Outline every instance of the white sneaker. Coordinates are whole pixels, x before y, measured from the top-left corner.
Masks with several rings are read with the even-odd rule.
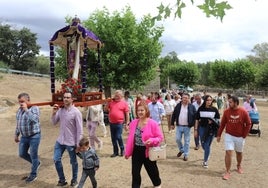
[[[157,186],[153,187],[155,188],[161,188],[161,185]]]
[[[203,168],[208,168],[208,163],[207,162],[203,162],[202,164]]]
[[[98,150],[101,150],[103,146],[103,141],[100,141],[98,144]]]

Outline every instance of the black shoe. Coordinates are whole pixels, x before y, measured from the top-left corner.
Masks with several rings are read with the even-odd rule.
[[[37,176],[29,176],[25,181],[26,183],[30,183],[35,181],[37,178]]]
[[[113,158],[119,155],[117,154],[113,154],[109,157]]]
[[[184,153],[180,151],[177,155],[177,157],[179,157]]]
[[[66,181],[58,181],[57,187],[58,186],[64,186],[68,184]]]
[[[125,154],[123,150],[120,154],[121,157],[124,156],[124,155]]]
[[[188,161],[188,157],[184,156],[183,160],[186,161]]]
[[[71,185],[71,187],[75,187],[79,184],[78,183],[77,181],[71,181],[70,187]]]

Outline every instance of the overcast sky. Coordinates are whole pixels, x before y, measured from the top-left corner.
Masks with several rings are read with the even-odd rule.
[[[182,60],[193,61],[199,63],[221,59],[232,61],[239,58],[243,58],[251,54],[254,45],[268,41],[268,13],[267,15],[268,0],[228,0],[234,8],[228,11],[222,22],[214,18],[206,18],[204,14],[197,8],[191,5],[186,7],[183,11],[182,19],[173,20],[173,16],[169,19],[159,23],[164,25],[165,30],[161,39],[164,45],[162,56],[166,55],[170,52],[174,51],[178,54],[178,58]],[[144,15],[149,13],[153,16],[157,14],[157,6],[161,4],[161,0],[101,0],[96,1],[84,0],[55,0],[51,1],[43,0],[1,0],[0,7],[0,21],[11,25],[19,29],[23,27],[29,28],[33,33],[37,33],[38,43],[41,47],[42,54],[49,51],[48,42],[55,32],[65,26],[65,16],[73,16],[77,15],[82,21],[87,19],[92,12],[97,9],[102,9],[105,5],[110,11],[121,10],[128,4],[138,19]],[[176,0],[162,0],[165,4],[170,3],[171,5],[175,4]],[[196,3],[202,0],[195,0]]]

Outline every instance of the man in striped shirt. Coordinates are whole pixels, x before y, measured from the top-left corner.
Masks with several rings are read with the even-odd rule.
[[[31,106],[30,103],[30,98],[29,94],[25,93],[20,93],[18,96],[18,101],[20,106],[17,112],[16,116],[17,124],[15,132],[15,142],[20,144],[19,145],[19,156],[24,159],[30,163],[31,163],[31,171],[30,175],[22,178],[23,179],[28,183],[35,181],[37,178],[37,173],[39,166],[40,168],[41,163],[38,157],[38,150],[40,142],[41,136],[40,124],[39,120],[40,116],[40,111],[38,107],[36,106]]]

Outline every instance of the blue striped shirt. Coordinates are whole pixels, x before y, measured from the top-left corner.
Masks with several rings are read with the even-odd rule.
[[[25,111],[21,108],[18,109],[16,116],[17,124],[15,132],[15,135],[18,136],[21,134],[22,136],[27,137],[31,136],[35,134],[40,133],[40,124],[39,120],[40,116],[40,111],[38,107],[36,106],[32,106],[26,111]]]

